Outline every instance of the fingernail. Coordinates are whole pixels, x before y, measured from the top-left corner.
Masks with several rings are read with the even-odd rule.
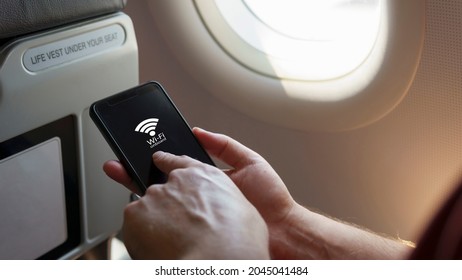
[[[205,132],[206,130],[202,128],[198,127],[194,127],[193,130],[201,132]]]

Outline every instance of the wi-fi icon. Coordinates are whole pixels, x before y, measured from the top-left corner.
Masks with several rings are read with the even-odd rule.
[[[139,132],[149,134],[150,136],[154,136],[156,127],[159,120],[160,119],[154,118],[150,118],[145,120],[144,120],[137,125],[135,129],[136,132]]]

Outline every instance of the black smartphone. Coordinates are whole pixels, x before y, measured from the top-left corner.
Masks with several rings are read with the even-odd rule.
[[[153,153],[160,150],[178,155],[186,155],[208,164],[214,165],[212,160],[196,139],[187,123],[161,85],[155,81],[144,84],[95,102],[90,106],[90,116],[103,135],[122,164],[140,189],[140,193],[144,194],[149,185],[166,182],[166,177],[152,162]]]

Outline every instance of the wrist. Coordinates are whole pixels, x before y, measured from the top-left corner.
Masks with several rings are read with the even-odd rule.
[[[275,259],[325,259],[328,257],[319,240],[316,233],[321,216],[319,214],[312,212],[300,205],[294,202],[294,205],[284,218],[277,223],[269,225],[270,233],[270,247],[271,257]]]

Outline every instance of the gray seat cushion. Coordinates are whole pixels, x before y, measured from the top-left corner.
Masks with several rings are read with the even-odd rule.
[[[8,38],[15,37],[34,32],[51,28],[113,12],[120,11],[126,5],[126,0],[0,0],[0,41],[4,41]]]

